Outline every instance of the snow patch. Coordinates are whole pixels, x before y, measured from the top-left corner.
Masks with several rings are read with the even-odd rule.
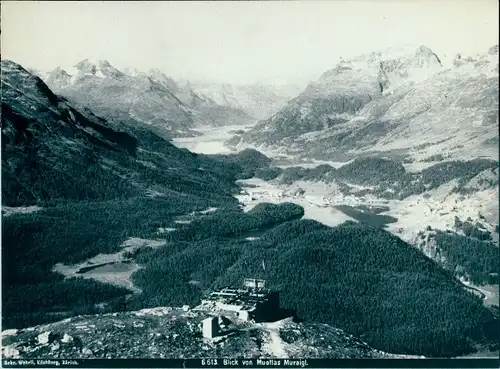
[[[261,238],[259,237],[246,237],[245,240],[251,241],[258,240]]]
[[[188,224],[192,222],[192,220],[175,220],[174,223],[181,224]]]
[[[0,337],[2,337],[2,338],[7,336],[16,335],[18,333],[18,329],[9,329],[5,330],[0,333]]]

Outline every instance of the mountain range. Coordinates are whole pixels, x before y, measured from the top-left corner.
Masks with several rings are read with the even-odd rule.
[[[241,137],[239,145],[276,149],[298,156],[327,160],[345,161],[358,156],[377,155],[419,161],[438,155],[455,158],[498,157],[498,44],[475,59],[456,57],[451,66],[443,66],[438,56],[426,46],[396,48],[367,54],[339,62],[335,68],[326,72],[316,81],[310,83],[299,95],[292,99],[279,111],[269,118],[262,121]]]
[[[58,94],[64,96],[81,107],[90,107],[99,115],[109,120],[119,121],[132,120],[137,124],[147,127],[167,138],[197,135],[196,127],[203,127],[252,124],[257,118],[268,117],[283,105],[298,90],[295,86],[283,88],[260,85],[249,85],[243,86],[224,84],[192,84],[188,81],[177,83],[158,69],[151,69],[145,72],[130,67],[120,71],[105,60],[95,60],[85,59],[76,64],[69,72],[58,67],[47,73],[36,70],[31,71],[43,79],[50,88]]]
[[[109,120],[118,121],[125,121],[130,120],[155,131],[164,137],[191,136],[196,134],[193,128],[200,125],[240,124],[251,122],[255,120],[242,111],[219,105],[210,100],[201,98],[192,91],[179,88],[175,82],[158,70],[154,70],[144,73],[130,70],[128,74],[117,69],[108,62],[104,60],[93,61],[85,59],[75,65],[72,75],[58,67],[48,74],[40,73],[49,87],[59,94],[69,99],[74,103],[83,107],[91,107],[95,112]]]

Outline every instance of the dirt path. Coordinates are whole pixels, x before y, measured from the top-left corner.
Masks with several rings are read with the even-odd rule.
[[[470,290],[477,295],[482,299],[485,306],[493,306],[491,305],[499,306],[499,291],[498,286],[494,285],[485,285],[481,286],[475,285],[462,279],[459,279],[463,286],[465,288]]]
[[[289,356],[285,348],[287,344],[282,340],[279,333],[279,329],[283,326],[283,321],[280,321],[272,323],[263,323],[262,326],[265,331],[269,334],[268,339],[263,345],[263,351],[267,352],[270,355],[275,358],[288,358]]]

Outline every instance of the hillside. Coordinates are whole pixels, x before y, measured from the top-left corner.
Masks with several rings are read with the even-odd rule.
[[[213,341],[202,338],[201,321],[205,318],[211,316],[208,312],[192,310],[187,311],[177,308],[160,307],[130,312],[76,317],[52,324],[37,326],[32,329],[26,329],[2,332],[2,353],[4,357],[29,359],[84,358],[117,358],[121,359],[128,358],[200,358],[204,357],[225,358],[315,358],[393,358],[398,357],[374,349],[352,336],[325,324],[303,323],[296,323],[289,319],[272,323],[255,323],[245,322],[221,316],[219,318],[223,323],[223,330]]]
[[[45,80],[47,84],[54,92],[90,109],[99,115],[109,120],[125,121],[132,120],[154,129],[166,137],[173,135],[192,135],[191,129],[194,124],[193,116],[188,107],[181,102],[169,88],[147,75],[130,76],[113,67],[108,61],[102,60],[94,61],[86,59],[76,64],[71,74],[59,68],[51,72]]]
[[[300,206],[285,203],[280,205],[260,204],[248,212],[221,210],[176,225],[165,235],[166,247],[139,249],[133,260],[143,267],[132,276],[133,283],[141,289],[142,293],[129,301],[127,306],[134,307],[138,303],[150,306],[166,306],[197,305],[205,291],[224,286],[236,286],[249,275],[266,279],[270,288],[280,291],[281,307],[293,310],[307,322],[326,323],[360,337],[375,348],[392,353],[433,356],[454,356],[474,351],[477,344],[494,343],[498,321],[483,305],[481,300],[469,292],[448,272],[407,243],[383,230],[361,224],[348,224],[332,228],[310,220],[297,220],[305,214]]]
[[[493,47],[477,59],[457,59],[452,67],[443,67],[438,56],[425,46],[385,50],[342,61],[333,69],[324,73],[316,82],[310,83],[304,91],[285,105],[279,112],[257,125],[242,137],[242,147],[251,146],[276,148],[297,156],[328,160],[344,161],[362,155],[382,155],[418,161],[440,155],[446,158],[473,158],[483,156],[498,159],[498,47]]]
[[[181,150],[145,129],[124,124],[122,132],[116,130],[117,123],[112,124],[86,110],[81,111],[74,108],[63,98],[56,95],[38,78],[30,74],[17,64],[2,60],[3,113],[2,118],[2,140],[3,201],[3,205],[30,205],[42,200],[61,198],[84,200],[94,199],[126,198],[135,195],[145,195],[153,190],[159,196],[167,196],[170,191],[181,191],[185,193],[198,194],[214,191],[214,198],[230,198],[230,193],[237,187],[230,181],[234,172],[227,172],[223,165],[204,156]],[[85,187],[76,191],[70,185]],[[235,171],[243,169],[234,166]]]
[[[226,126],[252,124],[256,119],[241,108],[225,104],[221,104],[206,96],[196,93],[190,84],[182,85],[176,84],[176,82],[157,69],[153,69],[146,73],[141,73],[136,71],[134,75],[148,75],[154,80],[171,89],[179,100],[184,104],[189,107],[193,115],[195,126],[205,128],[208,126]]]
[[[30,74],[17,64],[7,61],[2,61],[2,198],[3,205],[25,205],[54,197],[85,198],[109,198],[132,195],[137,189],[121,180],[115,175],[110,175],[97,163],[106,154],[108,161],[118,158],[132,158],[137,155],[138,147],[136,138],[124,133],[113,130],[94,115],[82,113],[73,108],[65,100],[58,97],[38,78]],[[89,178],[85,181],[74,181],[76,175],[82,175]],[[104,191],[103,187],[109,188],[111,191]]]

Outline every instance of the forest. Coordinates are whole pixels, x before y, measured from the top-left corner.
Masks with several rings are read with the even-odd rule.
[[[221,155],[223,154],[208,155],[209,158],[215,159],[215,162],[219,162],[225,165],[225,167],[230,168],[236,173],[237,179],[245,179],[252,178],[255,174],[256,171],[262,168],[268,168],[272,160],[258,151],[253,149],[246,149],[234,154]]]
[[[436,231],[436,234],[432,236],[436,241],[436,245],[446,259],[446,267],[461,276],[469,277],[472,282],[477,285],[490,284],[496,284],[499,282],[498,278],[500,254],[498,244],[494,244],[492,241],[479,239],[441,231]]]
[[[296,181],[300,180],[319,181],[324,181],[326,182],[335,178],[336,169],[329,165],[324,164],[313,168],[293,167],[289,167],[283,170],[279,178],[279,182],[286,184],[292,184]]]
[[[458,217],[455,217],[454,222],[454,226],[457,231],[461,231],[466,237],[470,237],[482,241],[492,241],[492,236],[478,221],[475,226],[472,222],[467,220],[465,221],[460,220]]]
[[[262,203],[247,212],[237,211],[228,211],[228,209],[223,209],[212,214],[204,216],[194,220],[188,224],[182,225],[179,229],[168,234],[167,239],[173,241],[195,241],[217,236],[229,237],[236,236],[240,236],[247,232],[268,228],[285,221],[300,218],[304,215],[304,210],[301,206],[291,203],[283,203],[278,205]]]
[[[256,178],[260,178],[266,181],[274,180],[275,179],[280,175],[283,173],[283,169],[282,169],[278,167],[262,167],[264,168],[260,168],[255,171],[254,175]]]
[[[344,192],[350,192],[350,184],[374,187],[364,190],[383,198],[402,200],[412,195],[417,195],[436,188],[455,179],[457,180],[457,184],[453,191],[459,193],[467,193],[467,182],[482,172],[489,170],[493,172],[499,168],[499,162],[487,159],[476,159],[468,161],[451,161],[439,163],[417,172],[407,172],[402,164],[398,161],[377,157],[366,157],[357,159],[336,169],[328,165],[321,165],[314,168],[291,167],[285,168],[277,178],[280,183],[289,184],[299,180],[312,181],[337,182]]]
[[[222,203],[189,195],[172,192],[169,197],[155,198],[136,197],[122,200],[63,202],[38,212],[27,214],[14,214],[2,219],[2,247],[3,321],[4,327],[19,323],[19,319],[12,320],[17,310],[29,308],[39,319],[37,324],[50,318],[51,314],[42,314],[52,301],[53,306],[58,306],[60,299],[59,286],[70,296],[76,295],[69,300],[66,310],[81,307],[81,300],[77,297],[80,286],[86,286],[87,296],[95,296],[93,302],[98,303],[131,292],[88,280],[75,280],[63,282],[62,276],[50,271],[57,262],[72,264],[83,261],[100,253],[112,253],[120,250],[120,245],[129,237],[155,238],[159,227],[173,226],[175,216],[206,209],[211,206],[224,205],[230,208],[232,203]],[[34,302],[42,296],[48,302],[41,305]],[[48,287],[52,290],[51,294],[46,293]]]

